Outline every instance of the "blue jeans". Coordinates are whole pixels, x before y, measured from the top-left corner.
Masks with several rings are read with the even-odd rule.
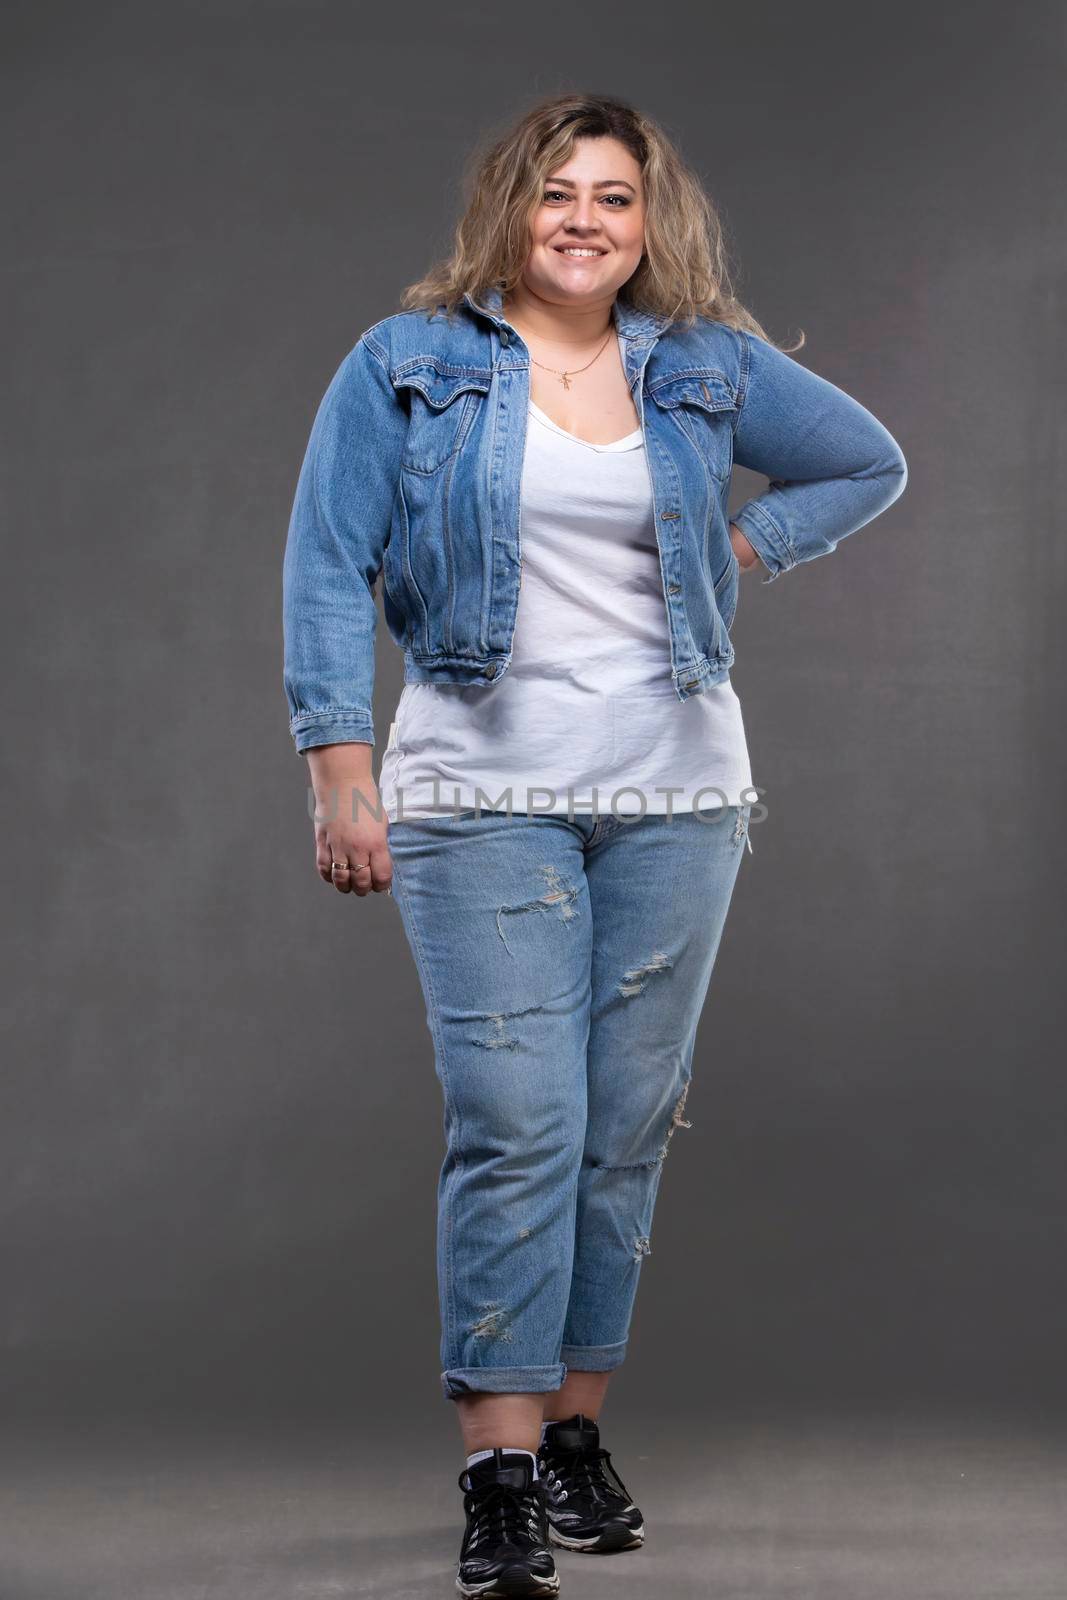
[[[443,1096],[446,1149],[438,1184],[437,1258],[443,1394],[452,1399],[473,1392],[543,1392],[560,1388],[568,1370],[608,1371],[621,1364],[665,1156],[676,1128],[683,1127],[695,1036],[748,831],[750,804],[689,813],[633,817],[467,812],[394,822],[389,829],[394,895],[419,973]]]

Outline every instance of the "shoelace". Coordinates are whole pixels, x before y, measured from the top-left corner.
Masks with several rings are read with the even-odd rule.
[[[497,1535],[501,1541],[517,1545],[540,1546],[543,1542],[537,1494],[531,1489],[522,1490],[508,1484],[491,1483],[474,1488],[466,1471],[459,1476],[459,1485],[465,1492],[465,1508],[473,1519],[467,1547],[468,1551],[490,1534]]]
[[[545,1482],[549,1493],[557,1504],[567,1498],[572,1488],[579,1496],[586,1492],[594,1501],[609,1503],[617,1499],[629,1505],[631,1498],[610,1459],[610,1453],[604,1446],[568,1453],[564,1458],[568,1487],[563,1487],[562,1476],[555,1468],[549,1467]],[[614,1483],[607,1477],[607,1472],[611,1473]]]

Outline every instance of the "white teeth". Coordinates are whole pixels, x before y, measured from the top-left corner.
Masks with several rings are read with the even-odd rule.
[[[603,251],[591,249],[586,249],[575,247],[565,247],[561,252],[569,255],[583,257],[589,257],[598,256],[604,253]]]

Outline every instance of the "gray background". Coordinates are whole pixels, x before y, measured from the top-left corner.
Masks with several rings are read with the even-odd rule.
[[[337,1426],[364,1470],[405,1426],[453,1473],[461,1463],[451,1410],[440,1396],[432,1232],[443,1117],[418,979],[392,901],[339,896],[316,877],[304,765],[292,747],[281,681],[280,565],[295,480],[318,399],[344,353],[448,244],[470,146],[540,94],[581,87],[629,97],[665,123],[722,208],[742,296],[778,341],[806,331],[801,360],[866,403],[902,443],[911,473],[905,497],[831,557],[740,593],[734,675],[768,819],[753,828],[700,1031],[687,1129],[672,1144],[626,1364],[604,1412],[668,1455],[737,1420],[848,1430],[883,1417],[895,1442],[926,1426],[1034,1431],[1062,1423],[1067,1332],[1062,963],[1064,159],[1059,7],[655,6],[389,8],[282,1],[12,7],[4,76],[9,382],[5,404],[5,1065],[0,1123],[0,1405],[26,1440],[54,1425]],[[378,759],[401,685],[401,657],[379,628]],[[909,1593],[987,1592],[954,1563],[983,1521],[975,1506],[941,1576]],[[796,1594],[765,1521],[752,1592]],[[4,1594],[35,1595],[44,1555],[36,1544]],[[451,1561],[455,1492],[444,1475],[441,1547]],[[435,1545],[426,1586],[351,1592],[444,1594]],[[847,1594],[893,1594],[876,1562]],[[162,1587],[159,1594],[215,1594],[204,1573]],[[989,1594],[1060,1592],[1004,1576]],[[735,506],[762,481],[737,473]],[[67,1595],[57,1570],[40,1593]]]

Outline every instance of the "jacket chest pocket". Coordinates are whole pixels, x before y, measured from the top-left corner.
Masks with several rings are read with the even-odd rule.
[[[709,472],[720,483],[729,479],[733,462],[733,432],[736,410],[736,396],[732,387],[722,374],[711,371],[681,373],[654,383],[648,392],[650,398],[675,424],[697,452]]]
[[[404,470],[423,475],[435,474],[460,451],[469,433],[480,406],[491,385],[491,374],[447,369],[430,362],[408,368],[393,380],[397,392],[406,402],[409,413],[409,425],[401,465]]]

